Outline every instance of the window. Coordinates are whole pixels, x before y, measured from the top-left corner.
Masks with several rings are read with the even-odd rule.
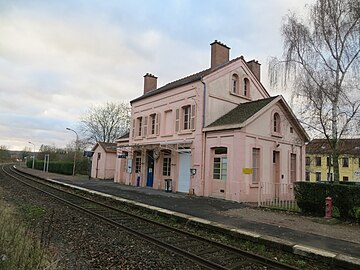
[[[316,181],[321,181],[321,172],[317,172],[315,173],[316,175]]]
[[[253,148],[252,151],[252,183],[255,184],[259,183],[260,181],[260,149],[258,148]]]
[[[316,157],[315,160],[316,166],[321,166],[321,157]]]
[[[349,159],[347,158],[342,158],[342,167],[349,167]]]
[[[136,157],[135,160],[135,173],[140,173],[141,171],[141,157]]]
[[[326,162],[326,166],[329,167],[330,165],[330,158],[328,155]]]
[[[246,77],[243,81],[243,95],[245,96],[249,96],[249,88],[250,84],[248,79]]]
[[[309,182],[310,180],[310,172],[306,171],[305,174],[305,181]]]
[[[280,133],[280,117],[279,113],[274,113],[273,118],[273,132],[278,133]]]
[[[181,130],[191,130],[195,129],[196,110],[196,106],[194,105],[186,105],[188,106],[183,106],[181,109],[181,115],[180,113],[180,109],[176,109],[175,118],[175,132],[177,132]]]
[[[343,176],[343,180],[344,182],[348,182],[349,181],[349,177],[347,176]]]
[[[149,124],[150,131],[150,135],[159,135],[160,121],[160,115],[159,113],[155,114],[156,113],[149,115],[150,119]]]
[[[310,166],[311,162],[311,161],[310,157],[307,157],[305,158],[306,166]]]
[[[182,108],[183,110],[183,130],[191,129],[190,128],[190,112],[191,108],[190,106],[186,106]]]
[[[137,125],[138,123],[137,127],[138,131],[137,133],[137,136],[141,136],[142,134],[142,117],[138,117],[137,120]]]
[[[233,74],[232,77],[232,93],[237,94],[239,94],[239,78],[237,74]]]
[[[290,127],[290,133],[293,133],[293,127]]]
[[[215,148],[214,150],[213,169],[213,179],[226,180],[227,176],[227,148],[225,147],[221,147],[219,148]]]
[[[156,114],[151,114],[150,117],[150,133],[151,135],[155,135],[156,125]]]
[[[101,156],[101,153],[98,153],[97,156],[97,160],[100,160]]]
[[[170,176],[171,172],[171,157],[169,156],[164,156],[163,161],[163,176]]]
[[[291,154],[290,159],[290,180],[291,182],[295,182],[296,180],[296,154]]]

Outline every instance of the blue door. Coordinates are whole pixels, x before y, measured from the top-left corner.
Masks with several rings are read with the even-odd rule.
[[[146,186],[151,187],[153,186],[153,180],[154,170],[154,166],[153,151],[148,151],[147,154],[147,182]]]

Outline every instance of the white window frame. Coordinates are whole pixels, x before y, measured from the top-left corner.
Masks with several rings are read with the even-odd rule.
[[[214,153],[212,161],[213,165],[212,174],[213,179],[217,180],[221,180],[226,181],[227,179],[228,165],[227,152],[227,148],[225,147],[218,147],[220,148],[215,148],[213,149]],[[225,148],[226,149],[226,153],[216,154],[216,150],[221,148]],[[220,170],[217,172],[215,172],[215,170]]]
[[[261,158],[260,160],[261,149],[259,148],[253,147],[252,150],[252,184],[256,184],[260,183],[260,166]]]

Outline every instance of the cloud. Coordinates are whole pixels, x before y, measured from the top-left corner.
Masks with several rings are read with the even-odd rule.
[[[60,147],[65,146],[69,141],[69,135],[64,131],[66,126],[75,127],[82,113],[91,105],[103,104],[107,101],[129,101],[142,94],[143,82],[143,75],[148,72],[158,75],[158,86],[199,71],[208,68],[210,63],[210,44],[213,40],[218,39],[230,46],[232,58],[243,54],[249,60],[256,58],[263,64],[263,78],[266,78],[266,58],[270,55],[277,55],[281,50],[281,42],[279,32],[281,18],[288,8],[303,6],[299,1],[276,0],[272,1],[240,1],[230,0],[221,2],[212,0],[186,1],[102,1],[98,0],[48,1],[37,1],[13,0],[0,3],[0,116],[5,119],[0,120],[1,144],[5,144],[12,149],[22,149],[30,138],[38,144],[55,144]]]

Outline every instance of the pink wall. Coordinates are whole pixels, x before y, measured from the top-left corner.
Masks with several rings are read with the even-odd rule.
[[[95,150],[92,159],[91,177],[93,178],[102,179],[114,179],[115,172],[116,154],[114,153],[110,153],[105,151],[102,147],[98,146]],[[98,154],[100,154],[100,159],[98,159]]]
[[[252,174],[243,174],[243,168],[252,168],[252,152],[254,147],[260,149],[260,182],[271,182],[274,168],[272,161],[273,151],[279,152],[279,173],[281,177],[280,182],[289,183],[291,153],[296,155],[296,180],[304,180],[304,167],[305,157],[304,134],[285,103],[279,97],[276,103],[270,105],[260,114],[255,115],[244,127],[222,127],[220,131],[203,128],[203,120],[207,126],[240,104],[269,97],[267,92],[252,73],[243,59],[239,58],[222,68],[216,70],[198,81],[162,92],[144,99],[137,100],[132,103],[131,125],[129,141],[118,141],[118,154],[127,150],[129,154],[126,159],[116,159],[116,166],[115,181],[130,185],[136,185],[137,175],[135,171],[135,163],[136,157],[141,158],[140,186],[147,186],[147,151],[156,149],[160,150],[158,157],[154,162],[154,176],[153,189],[164,189],[165,179],[171,178],[173,182],[173,191],[181,190],[180,167],[180,156],[177,147],[189,147],[191,151],[190,168],[196,169],[196,174],[190,177],[188,192],[198,195],[220,197],[228,200],[254,202],[258,199],[259,183],[252,183]],[[188,105],[196,107],[195,127],[189,129],[176,132],[176,110]],[[227,181],[220,181],[213,178],[214,149],[220,147],[227,147]],[[240,91],[234,94],[232,86],[232,80],[234,73],[239,79],[241,84],[246,77],[249,83],[246,96]],[[163,163],[166,149],[171,150],[171,176],[163,176]],[[275,111],[281,115],[281,134],[275,134],[271,133],[272,123],[272,116]],[[159,114],[159,130],[154,134],[150,134],[151,127],[149,120],[152,114]],[[147,135],[138,136],[138,117],[147,118]],[[127,172],[128,161],[132,159],[132,173]],[[205,92],[205,108],[203,107],[204,101]],[[294,128],[290,133],[290,126]]]

